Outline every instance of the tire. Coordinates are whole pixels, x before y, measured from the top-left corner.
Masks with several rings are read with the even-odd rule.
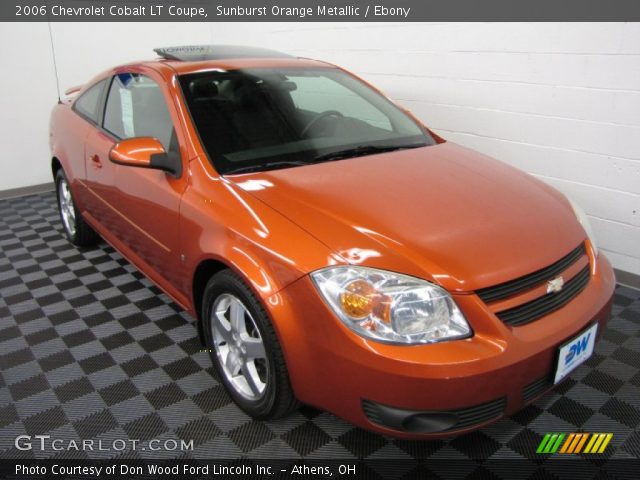
[[[292,389],[282,350],[271,322],[262,305],[247,285],[231,270],[223,270],[212,277],[207,284],[203,295],[202,316],[204,338],[213,363],[230,396],[241,409],[254,418],[264,420],[285,417],[299,406]]]
[[[65,234],[69,241],[76,246],[85,247],[93,246],[99,242],[100,237],[84,220],[72,196],[68,181],[62,169],[60,169],[56,172],[55,181],[57,202],[61,221]]]

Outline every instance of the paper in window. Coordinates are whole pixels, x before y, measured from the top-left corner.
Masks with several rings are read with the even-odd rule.
[[[123,127],[125,138],[135,137],[135,135],[132,99],[131,91],[129,89],[121,88],[120,91],[121,107]]]

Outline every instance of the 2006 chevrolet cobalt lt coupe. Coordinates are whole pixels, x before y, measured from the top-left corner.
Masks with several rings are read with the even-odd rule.
[[[194,317],[222,382],[239,407],[257,419],[283,417],[302,402],[327,410],[358,425],[382,433],[411,438],[445,436],[472,430],[520,409],[553,386],[588,358],[610,315],[614,283],[612,267],[596,246],[585,214],[560,193],[523,172],[442,139],[365,82],[335,66],[262,49],[229,46],[158,49],[159,59],[121,66],[105,72],[61,101],[53,110],[50,135],[52,163],[62,223],[70,241],[82,247],[96,242],[99,234]]]

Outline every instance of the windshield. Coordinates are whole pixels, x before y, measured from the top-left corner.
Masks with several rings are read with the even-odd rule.
[[[299,166],[322,161],[337,160],[398,149],[432,145],[436,142],[425,130],[388,100],[355,78],[336,68],[313,68],[273,69],[262,68],[244,70],[203,72],[180,76],[180,83],[199,136],[214,166],[219,173],[226,174]]]

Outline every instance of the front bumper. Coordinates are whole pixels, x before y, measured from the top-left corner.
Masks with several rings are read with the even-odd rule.
[[[599,322],[598,333],[603,333],[610,314],[615,281],[611,266],[602,253],[595,262],[589,282],[585,289],[567,305],[543,318],[519,327],[511,327],[501,322],[475,294],[461,294],[453,296],[474,329],[474,336],[468,339],[426,345],[404,346],[381,344],[358,336],[341,323],[325,304],[308,276],[302,278],[268,299],[267,304],[284,351],[293,388],[300,401],[329,411],[361,427],[391,435],[409,438],[436,438],[470,431],[517,411],[551,388],[558,347],[594,322]]]

